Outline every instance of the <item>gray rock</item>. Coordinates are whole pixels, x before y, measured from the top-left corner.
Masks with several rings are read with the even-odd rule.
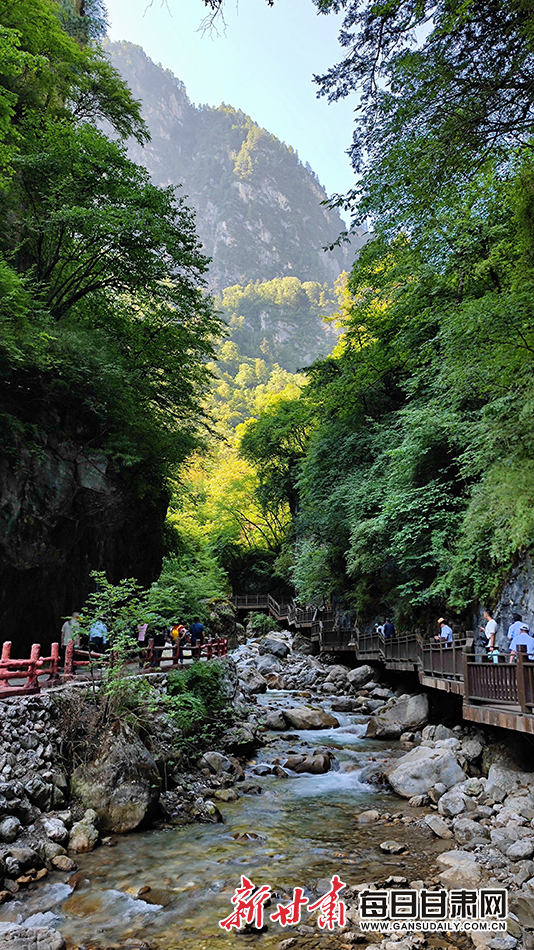
[[[499,850],[502,854],[506,854],[511,845],[514,844],[517,839],[517,835],[510,830],[502,828],[497,829],[492,829],[490,832],[490,838],[493,846]]]
[[[333,728],[339,726],[339,721],[333,716],[322,709],[308,706],[304,706],[291,709],[284,710],[284,716],[290,727],[298,730],[319,729]]]
[[[462,753],[468,763],[472,764],[480,758],[483,752],[484,746],[478,739],[464,739],[461,744]]]
[[[486,790],[488,797],[497,800],[494,793],[494,787],[500,789],[504,789],[505,793],[515,792],[521,786],[526,786],[534,789],[534,773],[529,773],[518,771],[503,765],[494,764],[489,768]]]
[[[287,727],[287,723],[281,711],[277,710],[268,713],[266,717],[265,724],[266,728],[277,731],[284,731]]]
[[[534,876],[534,863],[531,859],[518,862],[515,868],[514,881],[519,887]]]
[[[59,932],[51,929],[42,927],[34,928],[23,925],[11,924],[10,929],[0,933],[0,950],[65,950],[66,946],[65,940]]]
[[[339,684],[345,684],[348,679],[349,669],[341,665],[333,665],[330,669],[328,674],[326,678],[326,682],[333,682]]]
[[[218,808],[213,801],[209,800],[204,801],[199,798],[194,803],[191,809],[192,816],[197,820],[207,823],[222,823],[224,820]]]
[[[239,679],[245,690],[252,694],[258,694],[266,692],[268,685],[266,679],[257,670],[252,667],[246,667],[239,670]]]
[[[452,832],[442,817],[435,814],[430,814],[425,817],[425,822],[432,831],[437,836],[443,839],[448,839],[453,837]]]
[[[532,820],[534,817],[534,800],[529,796],[512,796],[507,797],[506,804],[506,808],[509,808],[528,820]]]
[[[331,757],[327,754],[322,754],[318,753],[313,755],[289,755],[286,759],[276,760],[276,764],[280,764],[284,768],[288,769],[299,774],[303,773],[318,774],[323,774],[330,770],[331,764]]]
[[[71,792],[85,807],[94,809],[98,816],[100,829],[120,833],[133,830],[154,812],[159,797],[160,777],[154,760],[146,748],[132,730],[122,724],[118,729],[113,727],[104,734],[98,753],[91,763],[78,766],[71,779]]]
[[[68,839],[69,833],[63,822],[57,818],[49,817],[42,818],[43,829],[48,838],[57,843],[62,843]]]
[[[382,717],[376,717],[372,716],[368,722],[367,729],[365,735],[366,738],[386,739],[399,739],[403,731],[403,727],[400,723],[388,721]]]
[[[453,731],[444,725],[438,724],[440,725],[426,725],[422,731],[422,738],[425,740],[433,740],[431,741],[441,740],[454,737]]]
[[[333,701],[331,705],[332,711],[336,712],[352,712],[354,705],[354,700],[348,697],[342,697],[338,699]]]
[[[266,673],[277,673],[281,671],[281,666],[277,658],[271,654],[266,654],[259,657],[256,664],[256,669],[263,675]]]
[[[88,809],[85,813],[84,818],[80,821],[73,824],[69,838],[69,850],[79,853],[87,852],[93,850],[98,840],[99,835],[97,829],[98,817],[96,812],[92,809]]]
[[[516,915],[521,925],[529,928],[534,929],[534,901],[531,896],[524,893],[510,894],[510,911]]]
[[[367,665],[363,665],[351,671],[347,674],[347,682],[355,689],[367,683],[373,679],[374,675],[373,669]]]
[[[408,805],[411,807],[423,807],[429,804],[430,799],[428,795],[423,794],[415,796],[409,799]]]
[[[466,798],[462,793],[454,788],[441,796],[438,803],[438,811],[442,816],[453,818],[465,811],[466,805]]]
[[[198,763],[199,768],[207,768],[214,774],[221,772],[234,772],[234,767],[228,757],[217,751],[209,751],[204,753]]]
[[[484,826],[473,820],[468,818],[458,818],[453,821],[453,831],[456,841],[461,845],[480,843],[490,839],[490,835],[488,829]]]
[[[507,857],[514,861],[531,859],[534,854],[534,841],[531,839],[519,839],[510,846],[506,852]]]
[[[45,837],[44,837],[37,840],[35,844],[35,850],[38,852],[39,856],[43,862],[52,861],[57,856],[66,854],[65,847]]]
[[[373,823],[379,820],[380,816],[379,812],[374,809],[370,809],[358,814],[357,819],[358,823],[363,824]]]
[[[394,840],[388,840],[381,843],[379,847],[383,852],[391,854],[399,854],[404,852],[407,850],[405,845],[401,843]]]
[[[290,650],[287,643],[272,636],[268,636],[263,638],[259,643],[259,651],[260,655],[271,654],[278,658],[283,659],[288,656]]]
[[[444,869],[439,875],[441,883],[448,888],[468,888],[480,886],[484,881],[484,872],[480,865],[474,860],[472,855],[463,851],[452,851],[441,854],[437,859],[437,864]]]
[[[445,784],[448,789],[464,779],[464,774],[452,752],[448,749],[432,749],[420,746],[394,762],[388,770],[388,779],[391,786],[397,794],[407,798],[421,794],[427,794],[429,789],[436,786],[437,782]]]
[[[11,843],[18,837],[22,830],[22,826],[18,818],[12,816],[8,816],[0,821],[0,841],[7,843]]]
[[[41,862],[41,858],[35,849],[31,847],[23,845],[17,845],[17,846],[9,848],[9,853],[17,862],[22,871],[28,870],[33,867],[39,867]]]
[[[386,708],[377,716],[370,720],[366,736],[376,738],[398,738],[403,731],[409,730],[413,731],[422,727],[428,719],[429,711],[428,697],[424,693],[413,696],[402,696],[391,705]],[[372,700],[369,704],[372,709]]]
[[[258,746],[263,743],[256,732],[255,727],[248,723],[242,723],[234,727],[227,732],[224,738],[224,746],[227,751],[236,756],[243,756],[250,757]]]

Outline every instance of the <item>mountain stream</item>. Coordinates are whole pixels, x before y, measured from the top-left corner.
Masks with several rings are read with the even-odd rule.
[[[195,824],[142,831],[115,838],[115,845],[77,856],[79,870],[75,876],[54,871],[45,882],[0,908],[0,921],[13,921],[60,930],[70,948],[93,950],[139,946],[143,940],[152,950],[176,950],[186,944],[191,950],[248,944],[261,939],[261,947],[269,950],[296,932],[268,920],[277,900],[288,902],[296,885],[304,888],[311,901],[328,890],[331,877],[337,873],[346,884],[383,881],[390,875],[401,875],[410,881],[428,877],[428,840],[420,828],[399,821],[392,830],[378,824],[358,825],[357,815],[368,808],[414,818],[418,814],[385,788],[363,784],[358,777],[364,766],[383,763],[402,752],[397,746],[363,739],[366,727],[360,715],[335,713],[339,728],[268,735],[270,739],[247,768],[247,781],[261,787],[261,794],[243,794],[236,802],[221,804],[225,824]],[[221,929],[217,922],[233,912],[231,899],[244,874],[256,885],[270,885],[274,897],[270,910],[266,909],[267,930],[261,935],[236,936]],[[335,754],[332,771],[320,775],[287,773],[287,777],[260,776],[253,770],[276,756],[323,746]],[[292,707],[302,702],[292,692],[269,690],[257,703]],[[382,853],[379,843],[391,837],[406,844],[409,852],[398,856]],[[326,931],[320,946],[339,946],[340,941]],[[313,933],[303,912],[300,934]],[[135,896],[142,887],[151,888],[144,898]],[[328,700],[320,699],[325,709],[329,708]]]

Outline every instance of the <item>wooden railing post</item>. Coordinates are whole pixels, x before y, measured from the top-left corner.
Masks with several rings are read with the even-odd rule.
[[[40,653],[40,644],[33,644],[31,648],[30,661],[29,660],[28,670],[27,687],[34,687],[38,685],[38,673]]]
[[[7,641],[3,643],[2,650],[1,663],[7,663],[10,659],[11,649],[12,643],[11,641]]]
[[[53,683],[57,680],[59,671],[59,643],[56,642],[51,644],[51,675],[50,677]]]
[[[524,666],[524,662],[526,658],[526,651],[527,649],[525,644],[518,644],[517,649],[516,675],[517,677],[517,690],[518,702],[523,713],[527,712],[525,691]]]
[[[463,694],[463,698],[464,702],[468,702],[469,698],[469,674],[468,659],[470,654],[467,652],[469,648],[465,645],[463,652],[462,661],[463,675],[463,683],[464,687]]]
[[[71,678],[74,673],[74,658],[75,644],[73,638],[67,642],[65,653],[64,678]]]

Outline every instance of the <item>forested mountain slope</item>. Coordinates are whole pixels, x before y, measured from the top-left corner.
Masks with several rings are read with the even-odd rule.
[[[190,102],[184,84],[168,70],[154,64],[138,46],[124,42],[105,45],[107,54],[142,104],[142,113],[151,132],[151,141],[143,146],[133,141],[129,143],[129,155],[148,169],[157,185],[182,184],[188,203],[196,210],[196,223],[206,254],[212,258],[209,280],[211,288],[219,290],[232,285],[292,276],[302,281],[333,282],[343,269],[350,269],[356,249],[363,243],[363,230],[357,231],[350,242],[326,253],[321,249],[336,240],[345,227],[338,213],[322,205],[327,195],[311,168],[301,163],[296,152],[231,105],[197,106]]]

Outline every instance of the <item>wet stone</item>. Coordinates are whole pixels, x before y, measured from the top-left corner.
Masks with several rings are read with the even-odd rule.
[[[380,843],[380,849],[384,852],[390,854],[399,854],[404,852],[407,850],[405,845],[401,843],[394,840],[388,840]]]

